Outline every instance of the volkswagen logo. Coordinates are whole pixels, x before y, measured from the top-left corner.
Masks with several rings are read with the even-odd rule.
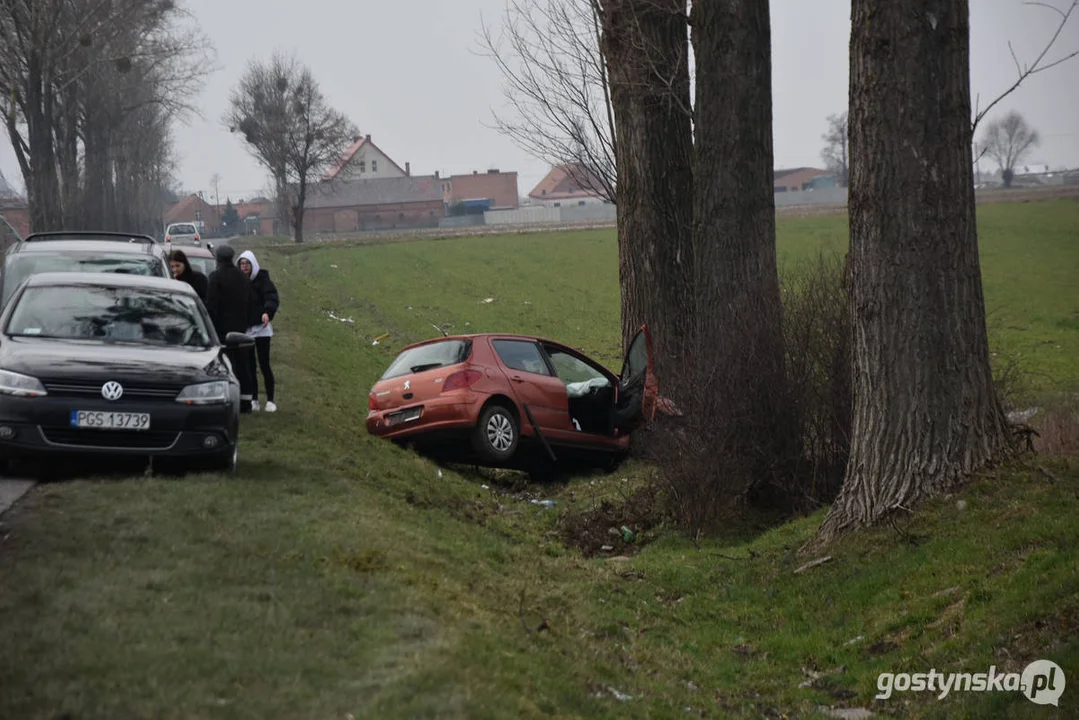
[[[121,398],[123,394],[123,387],[117,382],[113,381],[109,381],[102,386],[101,390],[101,394],[104,399],[111,401],[115,401]]]

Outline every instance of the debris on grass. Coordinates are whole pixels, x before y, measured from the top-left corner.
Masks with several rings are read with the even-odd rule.
[[[637,551],[650,541],[649,532],[659,525],[661,518],[659,506],[650,487],[643,487],[619,503],[607,499],[587,510],[566,512],[559,520],[563,542],[569,547],[576,548],[586,557],[590,557],[618,552],[623,555]]]
[[[354,323],[354,320],[351,318],[341,317],[335,314],[332,310],[328,310],[327,313],[330,318],[331,319],[347,323]]]
[[[387,332],[375,338],[372,343],[372,346],[378,345],[381,341],[389,337],[391,333]]]
[[[825,556],[803,564],[794,571],[795,574],[800,574],[808,570],[830,562],[833,559],[832,556]]]

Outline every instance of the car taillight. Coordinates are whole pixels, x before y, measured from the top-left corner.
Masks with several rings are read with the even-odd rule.
[[[194,238],[196,242],[197,241],[200,239],[200,236],[196,233]]]
[[[165,239],[167,242],[171,242],[171,237],[170,235],[166,235]]]
[[[377,404],[375,395],[373,392],[369,394],[368,403],[368,409],[372,411],[377,410]]]
[[[469,369],[456,372],[448,376],[443,383],[442,392],[460,389],[467,388],[474,384],[482,378],[482,373],[476,370]]]

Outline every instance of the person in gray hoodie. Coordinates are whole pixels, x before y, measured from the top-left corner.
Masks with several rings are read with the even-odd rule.
[[[279,307],[279,293],[267,270],[261,268],[253,252],[249,250],[240,254],[237,263],[240,270],[249,277],[258,298],[258,307],[259,323],[248,329],[247,334],[255,338],[252,362],[252,374],[254,378],[254,391],[252,409],[256,411],[260,409],[258,397],[258,381],[255,363],[262,373],[266,392],[265,412],[275,412],[277,408],[275,402],[275,380],[270,360],[270,344],[273,334],[272,321]]]

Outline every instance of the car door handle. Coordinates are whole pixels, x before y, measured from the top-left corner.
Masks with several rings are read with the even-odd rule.
[[[515,375],[511,377],[511,381],[518,383],[524,383],[525,381],[524,379],[517,375]]]

